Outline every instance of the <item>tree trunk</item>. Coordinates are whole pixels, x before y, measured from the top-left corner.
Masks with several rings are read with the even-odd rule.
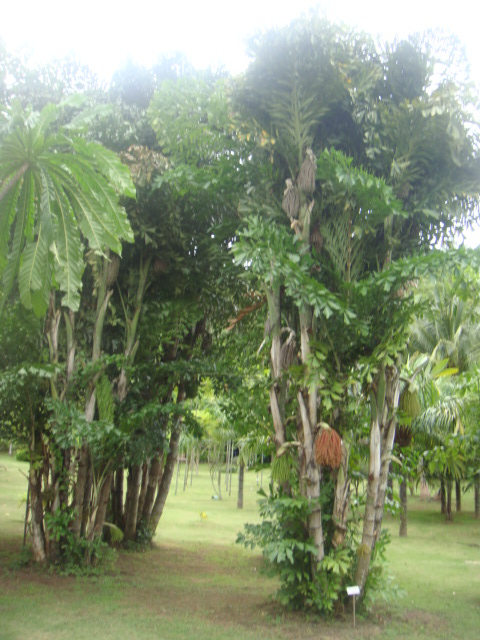
[[[237,509],[243,509],[244,489],[244,473],[245,465],[244,460],[240,457],[239,461],[238,482]]]
[[[148,525],[149,534],[152,539],[154,536],[164,509],[175,467],[177,461],[181,429],[179,420],[172,429],[169,445],[169,450],[157,494]]]
[[[356,572],[356,583],[360,588],[363,594],[373,551],[380,536],[383,517],[386,489],[392,449],[394,440],[399,393],[399,376],[397,367],[381,365],[370,393],[371,416],[369,470],[362,540],[358,550],[358,560]]]
[[[142,478],[139,498],[137,514],[137,525],[140,523],[142,516],[148,488],[148,483],[150,472],[150,467],[149,463],[144,463],[142,470]]]
[[[456,511],[461,513],[461,497],[462,499],[461,482],[458,480],[456,480],[455,483],[456,507]]]
[[[321,516],[321,508],[319,500],[320,496],[320,470],[315,460],[313,435],[306,403],[300,390],[297,395],[302,420],[304,440],[303,447],[305,457],[306,469],[306,495],[307,499],[311,505],[310,514],[308,520],[308,527],[309,535],[317,551],[315,561],[315,565],[322,561],[324,557],[324,547],[323,530]],[[317,568],[313,567],[314,574]]]
[[[142,512],[142,517],[141,519],[143,523],[147,523],[149,521],[152,511],[157,491],[161,480],[163,468],[163,454],[161,451],[159,455],[155,456],[151,463],[150,470],[148,476],[147,489]]]
[[[89,448],[87,448],[88,452],[88,460],[86,478],[82,507],[82,520],[80,533],[81,537],[87,535],[87,530],[91,521],[92,511],[95,507],[92,503],[94,479],[94,471]]]
[[[405,476],[404,476],[400,485],[400,497],[401,507],[400,520],[399,537],[407,537],[407,480]]]
[[[379,484],[375,509],[375,544],[379,539],[381,534],[384,511],[386,493],[391,462],[391,456],[395,438],[396,422],[396,416],[399,400],[400,382],[398,369],[394,366],[389,366],[385,368],[385,399],[380,427],[381,433],[381,460]]]
[[[112,501],[113,517],[113,523],[123,530],[124,528],[124,512],[123,508],[124,504],[123,500],[124,496],[124,468],[122,467],[117,469],[115,474]]]
[[[140,489],[142,478],[142,466],[138,465],[133,465],[129,470],[127,481],[127,490],[125,506],[125,515],[126,517],[124,535],[124,542],[135,540],[138,511]]]
[[[80,535],[82,527],[83,509],[85,490],[87,479],[89,460],[89,455],[88,446],[84,443],[81,447],[78,453],[78,465],[74,496],[74,506],[75,514],[72,526],[72,533],[78,538]]]
[[[347,524],[350,498],[350,479],[348,473],[348,463],[349,453],[348,448],[342,440],[342,458],[340,466],[336,473],[335,482],[335,496],[332,516],[332,520],[335,527],[332,542],[333,548],[338,548],[344,545],[347,528]]]
[[[46,561],[46,543],[43,519],[43,507],[41,487],[42,481],[42,472],[33,468],[31,463],[29,474],[29,491],[30,501],[31,523],[31,533],[33,557],[34,561],[42,563]]]
[[[474,516],[476,519],[480,519],[480,474],[476,474],[474,478]]]
[[[97,506],[93,535],[96,539],[102,536],[103,529],[105,521],[108,503],[111,491],[113,479],[113,472],[109,472],[105,477],[97,497]]]
[[[270,327],[271,345],[270,354],[272,382],[269,393],[270,397],[270,405],[275,435],[275,441],[276,451],[278,451],[285,441],[285,426],[284,422],[285,412],[285,392],[284,383],[282,380],[281,339],[281,317],[280,294],[280,287],[276,286],[267,289],[268,315],[268,319]]]
[[[169,449],[152,512],[148,525],[148,530],[151,539],[154,536],[164,509],[174,471],[178,456],[182,419],[178,418],[172,428],[169,445]],[[181,383],[178,388],[177,399],[177,404],[181,404],[185,399],[186,395],[185,384]]]
[[[356,571],[355,584],[359,586],[363,595],[364,588],[369,569],[371,557],[375,539],[375,514],[379,482],[380,478],[381,456],[380,414],[376,411],[380,408],[373,397],[371,400],[372,410],[370,433],[370,442],[369,471],[367,485],[367,490],[364,519],[362,542],[358,549],[358,561]]]
[[[445,482],[442,478],[440,485],[440,492],[441,510],[441,514],[445,515],[447,512],[446,490],[445,486]]]
[[[446,521],[453,521],[452,502],[452,492],[453,488],[451,480],[447,480],[446,495],[447,493],[446,512]]]

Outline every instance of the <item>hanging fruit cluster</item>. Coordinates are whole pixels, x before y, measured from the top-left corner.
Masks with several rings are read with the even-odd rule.
[[[315,440],[315,459],[318,465],[330,467],[334,469],[338,468],[341,464],[342,452],[342,441],[340,436],[334,429],[328,428],[322,428]]]

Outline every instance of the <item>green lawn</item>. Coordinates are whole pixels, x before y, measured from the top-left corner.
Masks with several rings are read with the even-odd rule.
[[[438,503],[410,499],[408,539],[398,539],[398,522],[387,517],[386,526],[391,530],[392,542],[387,551],[390,572],[406,595],[392,603],[376,605],[371,614],[359,617],[355,631],[349,613],[344,619],[326,623],[318,619],[284,612],[272,600],[277,584],[261,572],[262,558],[233,544],[244,522],[258,519],[256,503],[259,478],[253,471],[246,474],[244,511],[236,510],[236,476],[234,476],[231,496],[223,489],[223,500],[214,500],[207,467],[202,467],[184,493],[182,475],[176,496],[173,486],[153,549],[140,553],[119,553],[113,573],[97,578],[78,578],[59,576],[31,568],[16,570],[11,567],[21,551],[26,491],[26,466],[0,454],[0,639],[5,640],[28,638],[32,640],[141,638],[213,640],[229,638],[244,639],[296,638],[335,639],[365,638],[448,640],[476,639],[480,633],[480,522],[473,519],[472,495],[464,496],[463,513],[456,515],[453,524],[446,524],[440,515]]]

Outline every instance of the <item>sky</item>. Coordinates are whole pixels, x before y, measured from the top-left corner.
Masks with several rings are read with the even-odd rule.
[[[404,0],[392,3],[385,0],[274,0],[241,0],[235,3],[224,0],[171,0],[167,2],[147,0],[83,0],[79,3],[62,0],[25,0],[3,4],[0,20],[0,34],[8,49],[31,53],[33,59],[40,62],[74,53],[105,79],[110,79],[112,72],[128,59],[147,65],[152,64],[164,52],[183,51],[197,67],[224,65],[235,74],[247,65],[244,38],[257,30],[286,25],[301,13],[318,6],[332,22],[345,22],[386,40],[431,28],[445,28],[455,33],[466,46],[476,75],[480,82],[480,39],[478,35],[478,21],[473,13],[471,0]]]
[[[480,88],[480,35],[477,13],[471,0],[404,0],[393,2],[382,0],[242,0],[233,3],[228,0],[156,0],[84,0],[77,2],[62,0],[25,0],[3,4],[0,16],[0,36],[9,51],[28,55],[34,65],[72,54],[89,66],[104,80],[110,80],[112,73],[128,60],[149,66],[165,53],[182,51],[197,68],[224,66],[233,73],[241,72],[248,64],[245,48],[245,38],[258,31],[286,25],[301,14],[317,6],[332,22],[343,22],[367,32],[385,42],[429,29],[443,29],[457,36],[464,46],[471,65],[472,77]]]

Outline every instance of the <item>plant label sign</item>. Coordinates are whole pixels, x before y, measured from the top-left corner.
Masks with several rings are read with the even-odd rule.
[[[351,587],[347,587],[347,595],[350,596],[355,596],[360,595],[360,590],[359,586],[349,586]]]

